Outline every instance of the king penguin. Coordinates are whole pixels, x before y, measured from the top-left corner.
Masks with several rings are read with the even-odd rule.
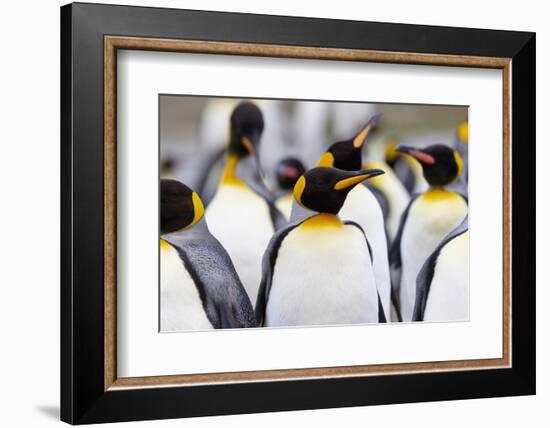
[[[160,276],[160,317],[161,331],[170,331],[221,328],[241,328],[257,326],[255,315],[250,301],[227,253],[221,245],[210,233],[203,217],[204,209],[200,197],[185,185],[176,180],[162,179],[160,184],[161,202]]]
[[[206,211],[206,217],[213,235],[217,238],[229,253],[235,265],[236,270],[253,304],[254,305],[261,277],[261,257],[274,231],[287,222],[274,204],[274,198],[263,182],[259,163],[258,146],[264,127],[263,115],[257,106],[250,102],[241,102],[232,112],[230,120],[230,132],[225,169],[217,190]]]
[[[379,170],[346,171],[327,167],[316,167],[305,173],[297,182],[294,189],[294,197],[300,205],[316,213],[309,218],[289,224],[274,234],[264,255],[262,266],[263,273],[256,306],[256,315],[259,322],[266,326],[287,326],[373,323],[386,321],[376,286],[369,242],[361,226],[351,221],[342,221],[338,214],[351,190],[358,184],[367,179],[383,173]]]
[[[424,177],[423,174],[421,165],[413,159],[407,156],[400,154],[396,149],[400,143],[394,136],[387,141],[385,153],[386,162],[393,170],[395,174],[400,180],[407,191],[411,194],[421,193],[427,190],[429,186]]]
[[[417,278],[416,302],[412,321],[467,321],[469,316],[469,238],[468,221],[466,217],[461,224],[448,235],[442,241],[426,261],[422,267]]]
[[[365,185],[361,185],[351,188],[340,212],[340,217],[345,220],[350,220],[359,224],[367,236],[373,252],[373,266],[376,283],[386,318],[390,318],[391,284],[388,256],[388,245],[385,227],[383,210],[373,191]],[[370,117],[368,121],[352,139],[337,142],[331,145],[318,161],[317,166],[322,167],[332,167],[348,171],[357,171],[361,169],[362,163],[362,151],[367,138],[381,116],[377,114]],[[300,204],[295,204],[292,220],[300,218],[300,210],[302,212],[301,217],[306,215],[299,208]]]
[[[291,214],[293,199],[292,191],[297,181],[305,172],[305,167],[301,161],[292,157],[288,157],[281,160],[277,165],[275,173],[278,185],[281,192],[280,196],[276,199],[276,206],[289,221]]]
[[[401,217],[399,230],[391,248],[390,257],[392,266],[401,267],[401,277],[399,283],[394,283],[400,313],[403,321],[412,321],[416,297],[416,282],[417,276],[425,261],[433,252],[442,240],[448,234],[460,224],[467,214],[468,208],[466,197],[458,193],[444,188],[459,178],[462,171],[462,160],[459,153],[447,146],[438,144],[422,148],[399,146],[396,150],[410,156],[420,163],[423,169],[423,174],[430,187],[426,192],[412,197],[411,201]]]

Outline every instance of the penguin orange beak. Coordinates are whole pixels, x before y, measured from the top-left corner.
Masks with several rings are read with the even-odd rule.
[[[253,165],[259,177],[264,175],[260,163],[259,154],[255,147],[255,146],[250,138],[246,137],[242,137],[241,140],[242,145],[244,146],[249,153],[252,158],[253,162]]]
[[[400,153],[408,154],[413,157],[421,163],[428,165],[432,165],[436,162],[434,157],[429,154],[422,151],[416,148],[408,146],[398,146],[395,150]]]
[[[367,138],[372,131],[381,116],[381,113],[378,113],[371,116],[361,130],[353,139],[353,146],[358,149],[362,148]]]
[[[351,176],[338,181],[333,188],[336,190],[340,190],[347,189],[356,185],[366,180],[385,173],[382,169],[370,169],[368,170],[361,170],[354,173]]]
[[[251,141],[248,137],[242,137],[241,140],[242,145],[246,148],[250,155],[255,156],[256,151],[254,146]]]

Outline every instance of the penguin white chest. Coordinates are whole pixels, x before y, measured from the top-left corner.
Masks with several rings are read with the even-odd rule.
[[[425,308],[424,315],[424,321],[463,321],[468,320],[469,316],[469,232],[468,231],[453,239],[446,245],[442,249],[437,259]]]
[[[327,325],[336,324],[371,323],[378,322],[378,298],[368,248],[363,234],[356,226],[316,227],[301,225],[290,232],[283,240],[278,252],[273,271],[272,284],[267,303],[265,321],[265,326]]]
[[[416,297],[416,278],[423,264],[436,248],[445,236],[460,224],[467,214],[467,204],[461,196],[452,192],[445,192],[437,196],[425,194],[418,198],[411,207],[403,231],[400,250],[402,263],[402,277],[399,297],[403,321],[411,321]]]
[[[371,162],[367,164],[367,168],[376,168],[385,170],[385,174],[374,178],[368,181],[385,195],[389,205],[389,212],[385,222],[390,242],[392,242],[398,231],[401,216],[408,204],[411,197],[395,173],[386,163],[380,162]]]
[[[255,304],[261,277],[261,262],[262,256],[274,231],[268,206],[265,200],[246,186],[238,185],[221,185],[206,211],[206,219],[211,233],[218,239],[228,252],[233,262],[237,272],[253,305]]]
[[[389,319],[391,295],[391,284],[388,255],[388,247],[382,210],[376,198],[369,189],[360,184],[350,191],[340,212],[340,217],[344,220],[350,220],[359,224],[363,229],[373,252],[373,267],[377,289],[378,289],[385,313]]]
[[[192,278],[183,263],[174,247],[161,240],[160,267],[160,327],[161,331],[172,331],[212,329],[213,327],[207,317],[197,288]]]

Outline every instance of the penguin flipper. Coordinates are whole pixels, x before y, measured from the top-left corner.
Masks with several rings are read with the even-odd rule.
[[[389,214],[389,203],[384,193],[374,186],[367,181],[367,182],[363,182],[363,186],[364,184],[372,193],[374,195],[380,206],[382,211],[384,220],[386,220]]]
[[[413,193],[415,182],[415,178],[413,173],[407,164],[403,159],[398,159],[395,164],[393,169],[395,173],[407,191],[412,195]]]
[[[468,216],[466,216],[462,222],[442,240],[433,252],[424,263],[417,276],[416,283],[416,295],[412,321],[423,321],[423,318],[430,287],[433,277],[437,260],[442,249],[451,241],[457,237],[468,231]]]
[[[371,265],[373,264],[374,260],[374,258],[372,248],[364,231],[362,227],[357,223],[351,220],[345,220],[343,223],[346,225],[351,225],[356,227],[360,230],[364,237],[369,251]]]
[[[223,159],[225,152],[225,148],[219,148],[219,149],[212,151],[205,162],[205,165],[197,181],[196,191],[200,196],[204,206],[208,206],[208,205],[214,196],[216,192],[208,194],[206,192],[206,186],[209,177],[212,171],[216,169],[216,165],[220,163]]]
[[[420,195],[421,194],[413,195],[407,206],[401,216],[399,226],[395,237],[389,248],[389,260],[390,268],[399,269],[401,266],[401,242],[403,231],[411,206]],[[399,322],[401,321],[400,304],[398,296],[400,295],[400,281],[392,281],[391,286],[391,298],[397,313]]]
[[[392,284],[390,298],[391,298],[391,302],[393,305],[397,316],[397,320],[398,322],[402,322],[402,316],[400,310],[400,306],[399,301],[396,294],[396,287]]]
[[[401,262],[400,245],[402,237],[403,231],[411,206],[420,195],[421,194],[413,195],[407,206],[403,212],[401,216],[399,226],[395,237],[390,247],[389,252],[389,258],[390,266],[398,268],[401,267]]]
[[[390,207],[389,202],[386,196],[382,191],[371,184],[368,181],[361,183],[369,189],[376,199],[381,209],[383,215],[384,223],[384,228],[386,239],[389,245],[390,240],[387,225],[387,220],[390,213]]]
[[[263,325],[267,303],[271,287],[274,268],[280,246],[286,235],[301,224],[304,220],[293,222],[286,225],[276,231],[269,242],[262,259],[262,277],[258,292],[255,310],[256,318],[260,326]]]
[[[382,304],[379,294],[377,292],[378,300],[378,318],[379,323],[386,323],[387,321]]]
[[[276,206],[275,203],[269,202],[268,205],[269,205],[270,215],[272,223],[273,223],[274,229],[276,231],[280,229],[287,224],[288,224],[288,221],[282,213]]]
[[[239,328],[256,327],[257,323],[252,305],[236,271],[229,255],[225,249],[215,237],[211,235],[206,227],[195,229],[198,224],[191,229],[163,236],[164,239],[174,246],[197,287],[207,317],[212,324],[214,328]]]

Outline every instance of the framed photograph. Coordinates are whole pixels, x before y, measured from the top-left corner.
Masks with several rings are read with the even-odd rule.
[[[535,394],[535,33],[74,3],[61,7],[61,252],[61,419],[72,424],[124,421]]]

